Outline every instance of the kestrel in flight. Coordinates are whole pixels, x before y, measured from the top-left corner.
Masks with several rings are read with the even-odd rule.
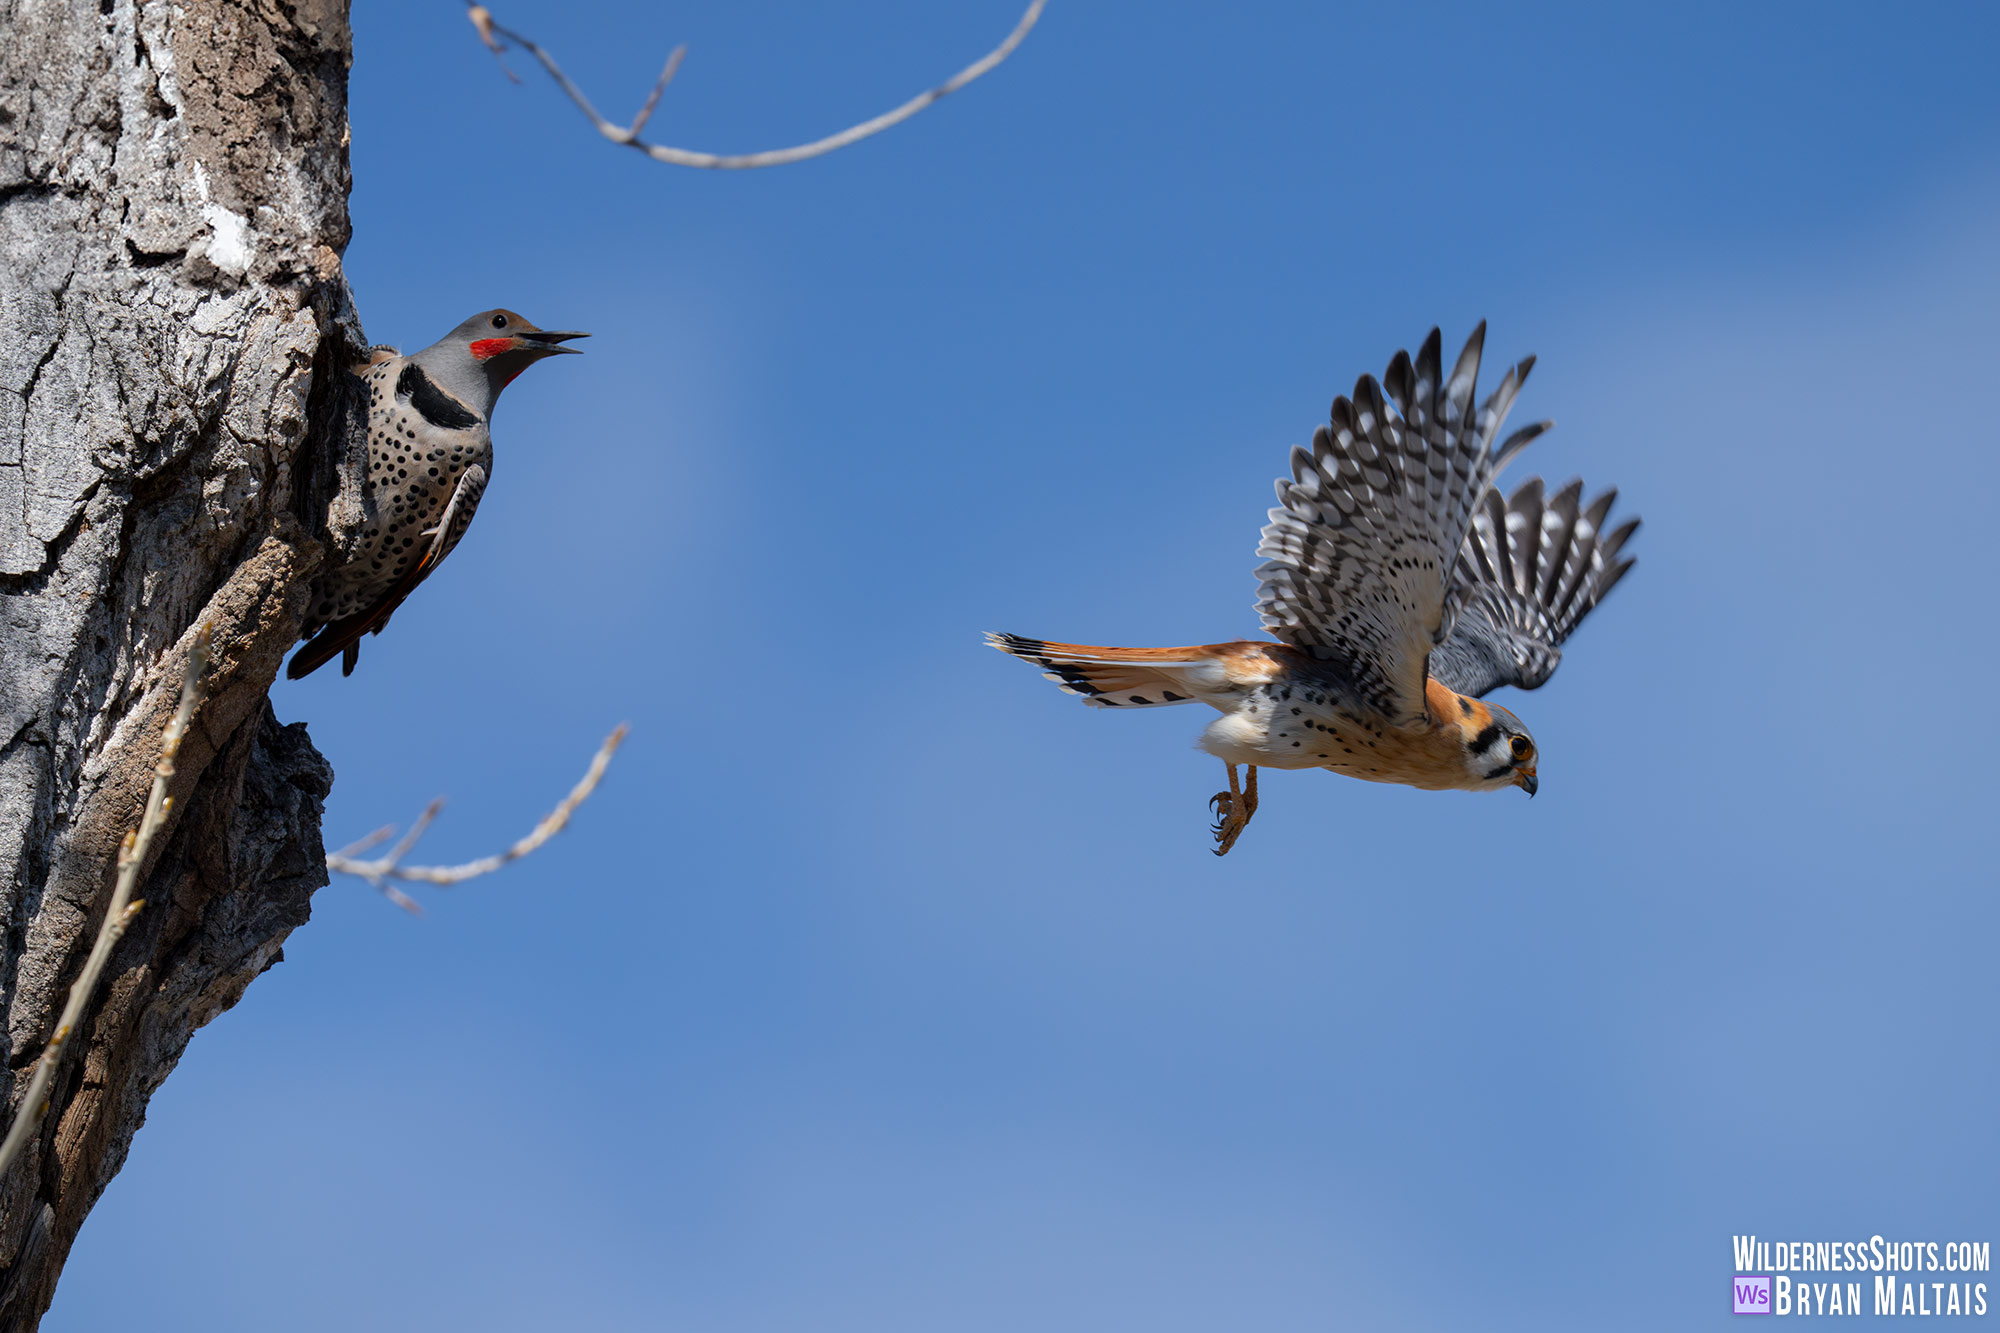
[[[1337,397],[1310,450],[1296,447],[1259,545],[1257,610],[1277,642],[1246,641],[1168,648],[1117,648],[988,635],[992,646],[1046,668],[1049,678],[1095,707],[1138,708],[1197,702],[1220,711],[1199,744],[1227,765],[1229,789],[1214,796],[1216,855],[1228,852],[1257,808],[1257,768],[1323,768],[1365,780],[1433,789],[1537,789],[1538,752],[1529,730],[1511,711],[1479,700],[1501,684],[1536,689],[1556,670],[1564,641],[1634,562],[1618,556],[1640,520],[1604,531],[1617,492],[1609,489],[1585,505],[1581,480],[1547,496],[1540,478],[1530,479],[1505,500],[1492,484],[1503,467],[1552,423],[1536,422],[1493,444],[1535,359],[1522,360],[1476,408],[1475,389],[1485,330],[1480,323],[1447,376],[1434,328],[1415,358],[1399,350],[1380,383],[1364,374],[1350,398]]]

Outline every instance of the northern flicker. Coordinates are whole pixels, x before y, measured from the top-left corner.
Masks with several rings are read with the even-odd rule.
[[[299,679],[340,654],[344,676],[353,672],[362,634],[380,632],[396,609],[454,548],[471,521],[494,464],[488,424],[499,393],[526,368],[544,357],[579,350],[561,345],[586,333],[543,331],[512,311],[497,309],[474,315],[437,343],[406,357],[378,347],[367,365],[355,368],[366,388],[368,449],[361,496],[366,522],[352,557],[319,578],[305,634],[311,639],[291,660],[286,675]]]

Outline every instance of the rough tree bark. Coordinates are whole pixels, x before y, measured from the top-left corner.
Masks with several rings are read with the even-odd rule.
[[[211,623],[216,646],[207,699],[181,754],[171,818],[140,893],[148,903],[114,953],[104,987],[66,1051],[41,1128],[0,1186],[0,1333],[36,1327],[84,1217],[120,1166],[153,1092],[174,1067],[194,1030],[234,1003],[308,913],[309,895],[326,881],[319,819],[332,774],[299,726],[278,726],[265,694],[300,626],[308,582],[327,548],[322,519],[337,484],[341,372],[362,346],[338,259],[348,237],[346,81],[351,47],[345,0],[0,0],[0,922],[0,993],[9,1051],[6,1115],[12,1117],[106,904],[120,838],[137,821],[195,627]]]

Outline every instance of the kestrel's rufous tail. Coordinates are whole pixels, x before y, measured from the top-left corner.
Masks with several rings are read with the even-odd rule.
[[[1144,648],[1081,645],[1044,641],[1011,634],[989,633],[986,641],[995,648],[1045,668],[1045,674],[1067,692],[1096,707],[1146,707],[1199,701],[1220,707],[1222,700],[1232,700],[1247,688],[1270,679],[1282,668],[1277,655],[1291,651],[1281,644],[1247,641],[1193,646]]]

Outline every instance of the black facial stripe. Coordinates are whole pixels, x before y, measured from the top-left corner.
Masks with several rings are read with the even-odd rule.
[[[398,397],[407,397],[415,409],[426,421],[442,429],[465,429],[479,425],[479,419],[455,399],[446,394],[415,364],[411,363],[405,367],[398,379],[396,393]]]
[[[1462,696],[1459,699],[1459,704],[1463,715],[1470,716],[1473,711],[1471,700]]]
[[[1475,752],[1484,751],[1500,734],[1500,727],[1496,724],[1490,724],[1475,735],[1469,743],[1469,748]]]
[[[1483,780],[1494,780],[1514,772],[1513,766],[1510,764],[1501,766],[1483,774]]]

